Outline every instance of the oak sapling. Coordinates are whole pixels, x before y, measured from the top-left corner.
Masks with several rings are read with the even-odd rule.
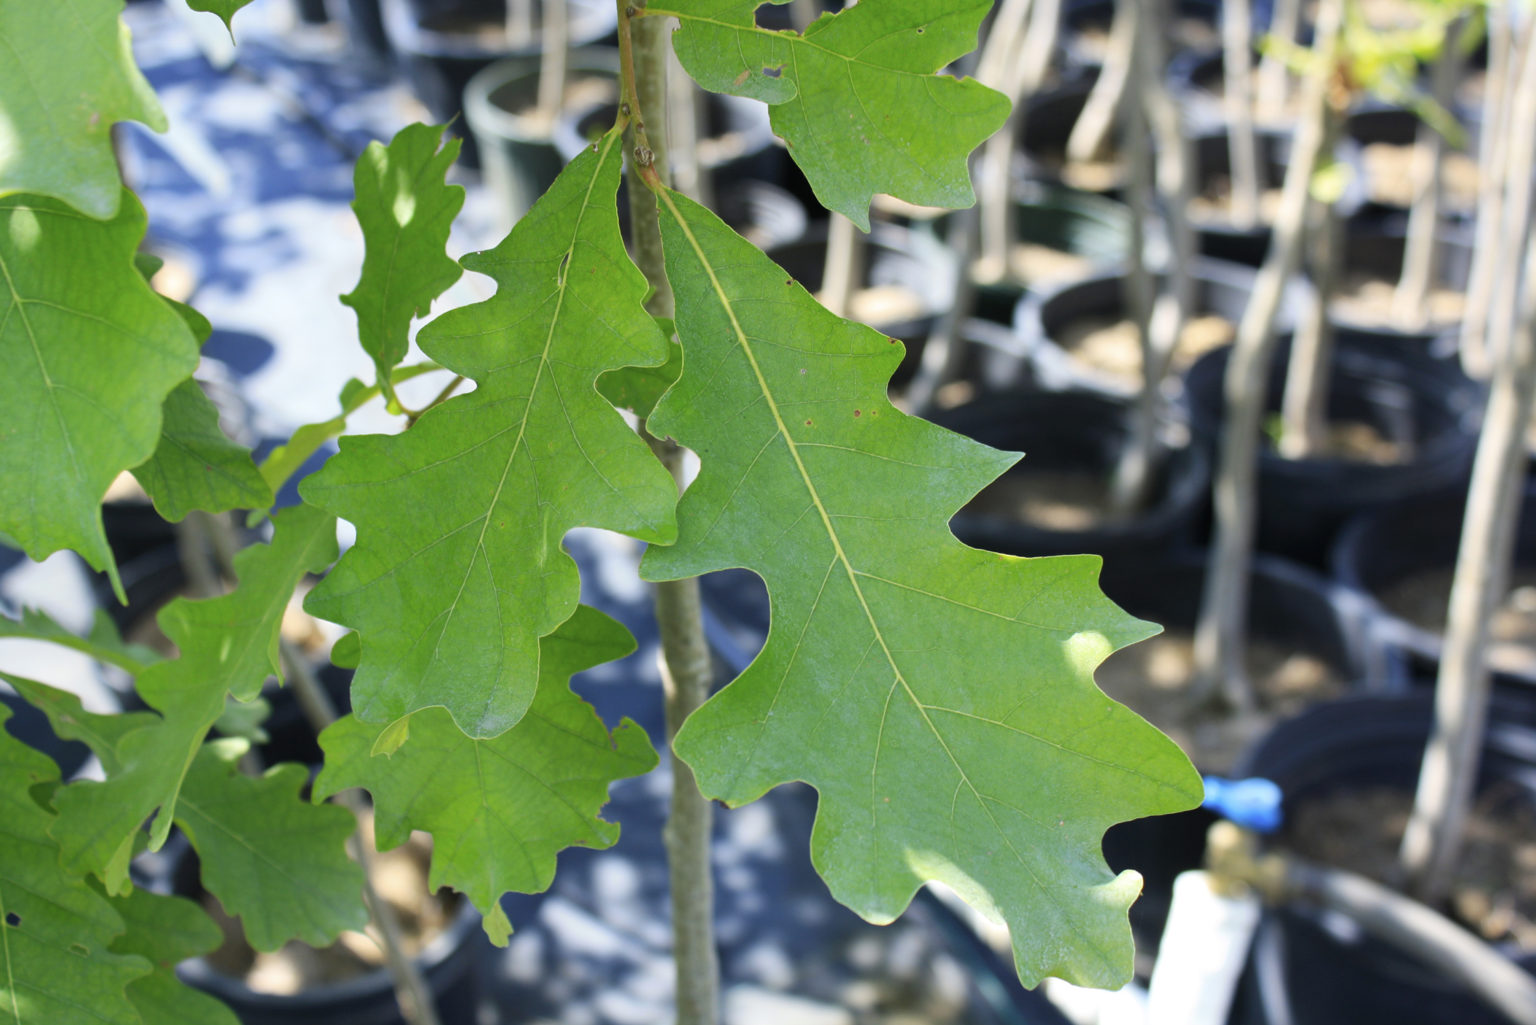
[[[341,436],[339,454],[300,488],[306,504],[272,518],[272,542],[242,552],[228,596],[176,603],[161,617],[182,653],[138,673],[149,712],[91,717],[46,687],[18,687],[101,756],[106,781],[59,783],[34,753],[0,734],[0,793],[21,801],[26,845],[0,857],[0,906],[43,954],[21,958],[0,943],[0,1007],[17,1013],[29,993],[85,972],[93,1022],[151,1018],[140,978],[192,1001],[163,966],[201,950],[197,942],[146,957],[148,938],[186,906],[130,903],[125,871],[148,818],[154,847],[177,820],[264,945],[301,933],[318,942],[362,920],[354,882],[333,905],[306,902],[304,890],[232,871],[230,848],[193,821],[213,803],[274,802],[308,838],[302,846],[268,834],[244,837],[300,881],[324,864],[341,873],[345,810],[298,800],[293,766],[252,778],[207,731],[228,698],[248,699],[279,666],[277,625],[296,584],[334,559],[335,516],[352,521],[358,539],[309,594],[309,611],[351,629],[332,657],[355,667],[351,715],[325,731],[317,797],[356,785],[372,791],[382,845],[424,828],[438,843],[431,881],[463,891],[501,943],[510,928],[499,897],[548,887],[560,848],[613,844],[618,826],[599,817],[609,784],[655,765],[653,742],[630,722],[610,728],[568,690],[570,673],[620,655],[634,643],[616,623],[579,603],[579,573],[561,545],[571,526],[602,526],[650,542],[639,574],[653,582],[674,691],[677,798],[742,804],[786,780],[810,779],[821,794],[811,853],[836,897],[872,921],[890,921],[925,882],[940,881],[1011,926],[1019,977],[1118,986],[1132,970],[1126,913],[1140,880],[1105,868],[1099,842],[1111,823],[1196,805],[1201,783],[1172,743],[1093,686],[1092,669],[1113,650],[1153,632],[1103,598],[1093,556],[1024,560],[967,549],[948,532],[949,516],[1015,460],[897,411],[885,395],[901,346],[827,310],[709,211],[666,185],[666,45],[703,87],[760,100],[822,203],[864,230],[876,192],[935,207],[972,204],[967,156],[1005,121],[1007,100],[976,82],[938,73],[975,44],[988,0],[869,0],[786,33],[756,28],[757,0],[660,0],[648,7],[618,3],[622,100],[615,124],[575,160],[498,246],[451,261],[443,246],[461,195],[442,177],[452,153],[437,128],[413,126],[363,158],[355,207],[368,247],[360,285],[348,296],[377,379],[355,383],[258,470],[273,491],[366,400],[391,395],[401,433]],[[64,86],[32,64],[0,68],[0,112],[56,161],[0,157],[0,268],[30,268],[0,316],[24,314],[23,302],[78,313],[67,359],[128,330],[171,352],[145,384],[88,375],[75,388],[146,436],[118,450],[91,438],[92,422],[34,375],[9,384],[4,409],[52,411],[48,429],[92,457],[90,484],[59,497],[64,445],[24,458],[15,431],[0,440],[0,525],[35,557],[69,546],[111,565],[90,526],[106,478],[142,466],[173,424],[165,398],[191,374],[191,327],[134,276],[123,302],[88,311],[70,283],[98,268],[129,268],[143,223],[110,167],[70,157],[70,145],[100,153],[104,136],[47,128],[22,93]],[[774,618],[762,655],[712,700],[698,689],[697,575],[745,565],[767,581]],[[679,810],[671,844],[682,1022],[698,1025],[717,1015],[708,904],[707,819]],[[97,0],[89,14],[105,66],[89,76],[95,122],[159,114],[122,44],[115,3]],[[416,338],[430,362],[405,365],[402,340],[463,266],[496,280],[494,297],[431,318]],[[59,48],[67,32],[51,5],[0,8],[0,37]],[[34,882],[17,865],[46,875],[41,893],[91,922],[88,957],[20,895]],[[426,407],[409,409],[394,386],[420,374],[445,380]],[[28,511],[47,492],[72,530],[53,535]],[[626,250],[615,203],[626,165],[634,224]],[[672,471],[681,444],[702,467],[681,497]],[[92,239],[65,251],[50,244],[65,215]],[[36,365],[66,357],[58,332],[39,335]],[[220,515],[251,501],[222,493],[192,505]],[[644,440],[620,417],[615,396],[644,419]],[[15,335],[0,333],[0,353],[21,366]],[[78,1007],[37,1020],[86,1021]],[[210,3],[228,19],[243,4]]]

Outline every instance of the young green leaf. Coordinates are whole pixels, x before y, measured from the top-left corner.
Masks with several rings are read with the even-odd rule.
[[[820,203],[869,230],[868,209],[873,193],[887,193],[920,205],[963,208],[975,202],[966,162],[969,153],[1002,125],[1009,111],[1006,98],[975,81],[936,75],[947,63],[974,48],[979,26],[992,0],[889,0],[860,4],[814,22],[803,34],[763,30],[755,26],[754,12],[763,0],[656,0],[645,8],[645,15],[678,17],[682,26],[673,36],[674,49],[686,70],[708,90],[759,99],[770,105],[771,124],[809,181]]]
[[[317,799],[357,785],[374,795],[378,844],[382,850],[403,843],[414,829],[434,834],[430,889],[448,885],[464,893],[485,915],[486,932],[497,945],[505,945],[511,928],[495,909],[504,892],[542,893],[554,878],[557,852],[573,844],[606,849],[618,839],[619,826],[598,817],[612,782],[650,771],[658,759],[642,728],[627,719],[611,734],[592,708],[569,689],[571,674],[632,652],[635,641],[617,622],[583,605],[555,633],[543,639],[538,690],[526,715],[510,730],[491,740],[467,738],[442,709],[427,709],[412,716],[410,740],[390,756],[371,754],[381,728],[347,716],[320,736],[326,764],[314,787]]]
[[[115,122],[134,119],[162,132],[168,124],[154,93],[133,60],[128,29],[121,21],[122,0],[0,0],[0,85],[0,122],[4,143],[0,145],[0,197],[21,192],[52,197],[96,219],[113,219],[124,195],[112,149],[110,131]]]
[[[330,944],[344,929],[361,929],[368,920],[362,898],[363,871],[348,855],[344,844],[357,826],[352,814],[341,806],[309,803],[300,794],[309,777],[305,767],[292,763],[277,765],[258,778],[239,773],[236,762],[246,745],[241,741],[217,741],[204,746],[193,763],[176,806],[176,822],[187,835],[201,860],[201,882],[230,915],[240,917],[248,942],[258,950],[270,951],[295,938],[319,947]]]
[[[461,266],[444,252],[452,222],[462,206],[465,192],[462,186],[445,184],[445,175],[461,145],[456,138],[442,146],[443,127],[413,124],[400,131],[387,147],[376,141],[370,144],[356,164],[354,209],[365,238],[365,258],[358,286],[340,300],[357,312],[360,344],[375,362],[379,383],[388,390],[391,371],[407,353],[409,327],[414,318],[425,315],[436,298],[462,275]]]
[[[281,676],[277,636],[286,605],[301,577],[324,568],[336,556],[335,519],[313,507],[299,506],[277,514],[273,543],[244,549],[235,559],[239,585],[228,595],[200,601],[177,599],[160,612],[157,620],[168,638],[179,647],[181,657],[151,665],[137,680],[138,693],[164,718],[124,736],[115,747],[120,766],[103,782],[79,781],[61,789],[55,799],[60,815],[55,827],[68,867],[100,876],[113,896],[125,892],[133,839],[143,822],[161,807],[151,835],[157,848],[169,831],[182,781],[210,727],[224,711],[226,693],[246,701],[256,696],[269,674]]]
[[[179,522],[191,511],[223,512],[235,509],[265,509],[273,503],[272,492],[255,466],[250,450],[226,437],[219,423],[219,412],[195,380],[189,378],[176,387],[165,400],[161,438],[151,458],[133,469],[134,476],[151,498],[157,511],[168,520]]]
[[[149,459],[158,442],[165,398],[197,366],[198,348],[182,319],[155,294],[133,266],[133,254],[145,231],[145,214],[135,197],[126,193],[112,221],[94,221],[57,201],[34,196],[10,196],[0,204],[0,346],[0,406],[7,418],[0,442],[0,530],[13,536],[35,560],[63,547],[78,550],[94,568],[117,574],[102,527],[98,504],[116,474]]]
[[[160,661],[160,656],[150,647],[124,642],[116,626],[105,610],[97,609],[89,635],[82,637],[63,627],[45,612],[27,608],[18,622],[0,614],[0,639],[27,639],[48,641],[83,653],[100,662],[114,665],[135,676],[153,662]]]
[[[646,446],[593,387],[597,377],[618,366],[663,364],[668,344],[641,305],[646,282],[624,254],[615,205],[621,162],[620,133],[611,132],[576,158],[498,248],[465,258],[464,265],[495,277],[500,287],[492,299],[444,314],[421,330],[418,342],[431,358],[477,382],[477,389],[430,410],[403,435],[342,438],[339,454],[300,488],[305,498],[356,524],[357,543],[306,602],[314,614],[358,630],[363,652],[353,687],[354,712],[365,722],[388,723],[424,708],[442,705],[471,737],[493,737],[516,725],[532,701],[539,674],[539,640],[569,618],[577,606],[579,580],[575,564],[559,545],[567,530],[578,525],[601,526],[664,544],[673,538],[676,485]]]
[[[110,952],[113,939],[124,931],[124,923],[107,901],[83,884],[82,878],[61,869],[58,849],[47,833],[53,817],[31,798],[32,786],[58,780],[58,766],[12,737],[3,725],[12,712],[0,705],[0,1020],[17,1025],[139,1025],[140,1018],[124,989],[151,970],[144,958]]]
[[[157,720],[152,712],[131,712],[111,714],[92,713],[85,710],[79,697],[73,693],[33,680],[6,673],[0,673],[0,678],[10,684],[25,701],[44,713],[56,735],[65,740],[77,740],[87,745],[101,761],[105,772],[109,774],[117,772],[121,764],[117,757],[117,748],[123,737],[134,731],[154,724]]]
[[[772,627],[762,653],[744,673],[690,718],[675,741],[706,794],[736,805],[790,780],[807,780],[821,793],[811,856],[837,899],[876,923],[895,918],[925,881],[940,880],[1012,928],[1016,966],[1027,986],[1052,973],[1083,984],[1116,986],[1129,979],[1132,949],[1125,911],[1140,889],[1135,873],[1111,876],[1100,853],[1102,834],[1115,821],[1190,808],[1202,798],[1199,778],[1173,743],[1093,686],[1092,669],[1109,653],[1154,631],[1115,608],[1098,590],[1096,556],[1021,559],[967,549],[947,530],[951,515],[1016,459],[901,413],[886,398],[887,381],[902,357],[899,345],[867,328],[831,315],[775,264],[704,209],[675,194],[662,193],[663,239],[687,363],[682,377],[652,416],[653,427],[698,452],[703,468],[679,504],[679,542],[649,549],[641,566],[646,579],[673,579],[728,567],[747,567],[765,578],[772,600]]]
[[[222,936],[217,925],[193,902],[185,898],[153,893],[141,887],[125,897],[112,899],[112,905],[125,921],[126,930],[109,948],[116,953],[142,956],[155,967],[151,974],[132,981],[126,994],[146,1025],[239,1025],[237,1018],[222,1002],[183,983],[176,977],[175,966],[183,960],[211,952],[219,946]]]

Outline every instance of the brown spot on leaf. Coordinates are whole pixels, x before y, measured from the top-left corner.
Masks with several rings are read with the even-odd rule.
[[[853,416],[856,418],[861,417],[862,413],[858,408],[853,411]]]

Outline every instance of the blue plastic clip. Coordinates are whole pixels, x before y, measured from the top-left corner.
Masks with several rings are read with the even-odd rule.
[[[1245,828],[1261,833],[1273,833],[1282,823],[1282,794],[1277,784],[1265,778],[1230,780],[1207,775],[1204,779],[1205,792],[1203,806],[1221,816]]]

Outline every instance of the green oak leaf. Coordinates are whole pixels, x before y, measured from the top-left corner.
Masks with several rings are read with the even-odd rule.
[[[1101,835],[1115,821],[1190,808],[1201,801],[1201,781],[1173,742],[1093,686],[1092,670],[1111,652],[1156,630],[1123,614],[1098,591],[1096,556],[1020,559],[966,548],[947,529],[952,514],[1016,459],[897,411],[886,399],[887,383],[903,352],[885,336],[827,312],[770,260],[699,205],[663,192],[663,237],[687,367],[650,422],[699,454],[702,470],[679,504],[679,542],[648,549],[641,568],[647,580],[672,579],[741,566],[765,578],[772,601],[772,626],[763,651],[741,676],[689,718],[676,740],[676,752],[695,769],[703,793],[737,806],[791,779],[810,782],[820,793],[812,858],[837,899],[873,922],[894,919],[924,882],[938,879],[1011,928],[1017,970],[1027,986],[1051,973],[1087,985],[1118,986],[1130,977],[1132,946],[1125,910],[1141,888],[1135,872],[1112,876],[1100,855]]]
[[[220,427],[218,410],[195,380],[190,378],[178,385],[165,400],[161,438],[151,458],[133,469],[134,476],[151,498],[159,514],[176,523],[195,510],[218,513],[236,509],[265,509],[273,503],[272,492],[255,465],[250,450],[228,438]]]
[[[465,199],[463,186],[446,184],[445,176],[461,145],[456,138],[442,146],[443,127],[413,124],[400,131],[387,147],[375,140],[356,163],[354,209],[365,238],[365,257],[358,286],[340,300],[357,312],[360,344],[374,360],[379,381],[387,386],[391,371],[407,353],[409,327],[414,318],[427,314],[433,300],[462,276],[462,267],[444,252],[451,226]]]
[[[31,787],[58,781],[57,765],[12,737],[3,727],[12,712],[0,705],[0,1020],[17,1025],[139,1025],[141,1019],[124,990],[151,969],[143,958],[111,952],[111,943],[124,929],[123,920],[105,899],[86,886],[82,878],[61,868],[57,846],[48,835],[53,816],[31,798]]]
[[[251,0],[187,0],[188,7],[194,11],[214,14],[222,19],[233,36],[232,21],[233,15],[253,1]]]
[[[295,587],[306,573],[320,571],[336,556],[335,519],[315,508],[300,505],[275,516],[273,543],[249,547],[234,558],[239,584],[231,594],[204,600],[177,599],[160,611],[157,620],[167,637],[178,646],[180,657],[152,665],[136,679],[140,696],[163,718],[123,736],[115,748],[119,765],[104,782],[78,781],[60,790],[54,799],[61,815],[53,830],[64,852],[66,866],[100,876],[111,895],[127,892],[127,865],[134,838],[142,823],[160,807],[151,835],[154,847],[162,845],[170,827],[183,779],[211,726],[224,713],[226,693],[247,701],[256,696],[269,675],[281,675],[277,642],[282,616]]]
[[[642,728],[627,719],[611,734],[592,708],[569,689],[570,675],[634,651],[634,640],[623,627],[590,607],[580,606],[569,620],[544,640],[538,689],[526,715],[512,729],[492,739],[472,739],[461,732],[443,709],[426,709],[411,717],[411,738],[391,755],[372,754],[382,728],[347,716],[320,735],[326,763],[314,786],[317,799],[349,787],[364,787],[373,794],[379,847],[386,850],[406,841],[413,829],[431,832],[434,842],[429,888],[450,886],[464,894],[485,914],[486,933],[496,945],[505,945],[511,928],[497,906],[505,892],[541,893],[553,881],[558,851],[573,845],[604,849],[618,840],[619,826],[598,817],[612,782],[647,772],[657,764],[656,754]]]
[[[106,489],[119,472],[141,463],[154,452],[161,430],[161,409],[168,394],[192,373],[198,361],[197,347],[183,320],[155,294],[134,267],[133,252],[144,234],[145,215],[137,200],[126,192],[115,217],[108,222],[92,220],[58,201],[34,196],[11,196],[0,200],[0,338],[0,408],[7,412],[0,436],[0,527],[14,538],[37,560],[61,548],[73,548],[117,583],[116,568],[102,528],[99,504]]]
[[[222,1002],[179,981],[174,967],[183,960],[211,952],[219,946],[223,937],[216,923],[192,901],[182,897],[157,894],[138,887],[130,895],[112,900],[112,906],[123,918],[127,930],[109,948],[116,953],[142,956],[154,966],[151,974],[135,980],[127,987],[127,995],[145,1023],[156,1025],[239,1025],[237,1018]]]
[[[974,202],[967,163],[969,153],[1003,124],[1009,109],[1007,98],[975,81],[936,75],[937,70],[975,47],[978,30],[992,0],[886,0],[859,4],[813,22],[803,34],[765,30],[755,26],[754,12],[762,0],[656,0],[645,7],[645,15],[679,17],[682,26],[673,36],[674,49],[687,72],[706,89],[760,100],[769,104],[772,129],[784,140],[822,205],[846,216],[868,231],[868,206],[874,193],[887,193],[919,205],[965,208]]]
[[[648,417],[667,389],[672,386],[682,371],[683,355],[682,347],[674,342],[669,342],[668,349],[669,355],[665,364],[655,367],[627,367],[602,375],[597,384],[599,392],[616,407],[630,410],[642,419]],[[670,326],[665,329],[670,335]]]
[[[176,821],[200,856],[202,885],[218,899],[228,914],[240,917],[248,942],[258,950],[271,951],[296,938],[314,946],[327,946],[345,929],[361,929],[368,920],[362,898],[363,870],[346,854],[346,841],[357,826],[353,815],[341,806],[309,803],[300,794],[309,777],[305,767],[290,762],[275,766],[259,778],[240,774],[235,762],[247,746],[244,741],[228,740],[207,743],[195,758],[176,806]]]
[[[133,61],[128,28],[121,22],[122,0],[0,0],[0,114],[0,198],[16,192],[50,196],[93,218],[105,220],[116,216],[124,194],[111,144],[111,126],[121,120],[136,120],[162,132],[168,124],[154,93]],[[60,44],[67,39],[68,54],[61,53]]]
[[[117,747],[122,738],[132,732],[156,723],[156,716],[149,712],[132,712],[113,714],[92,713],[84,709],[79,697],[71,692],[9,673],[0,673],[0,678],[10,684],[24,700],[45,714],[55,734],[63,740],[77,740],[85,744],[101,761],[104,771],[110,774],[119,770],[121,764],[117,756]]]
[[[150,664],[161,660],[161,656],[148,646],[128,643],[123,640],[115,624],[105,610],[97,609],[90,631],[84,638],[61,626],[45,612],[25,607],[18,622],[0,614],[0,639],[24,639],[48,641],[83,653],[100,662],[116,666],[135,676]]]
[[[499,291],[489,300],[446,313],[424,327],[416,340],[431,359],[477,382],[476,390],[431,409],[402,435],[342,437],[339,454],[301,485],[301,494],[357,526],[357,542],[305,603],[314,614],[357,630],[362,642],[361,664],[353,683],[353,710],[364,722],[392,722],[423,708],[445,706],[464,733],[493,737],[515,725],[532,701],[539,674],[539,641],[573,614],[580,590],[577,568],[559,544],[570,527],[597,525],[663,544],[674,537],[675,484],[647,447],[594,388],[597,377],[618,366],[663,364],[668,343],[641,304],[647,285],[622,248],[615,202],[621,166],[621,134],[613,131],[582,152],[496,249],[464,258],[464,265],[497,279]]]

